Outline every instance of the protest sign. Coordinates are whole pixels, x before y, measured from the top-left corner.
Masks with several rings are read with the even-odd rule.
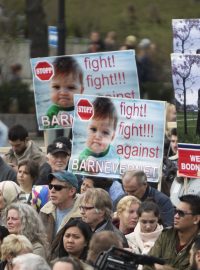
[[[143,170],[147,175],[149,181],[157,182],[162,165],[165,121],[165,102],[148,100],[130,99],[124,99],[86,95],[74,95],[75,109],[73,128],[72,154],[70,160],[68,169],[75,173],[83,175],[88,175],[111,178],[120,178],[123,173],[128,170]]]
[[[186,177],[196,178],[200,178],[200,145],[188,144],[178,144],[179,159],[178,162],[179,171],[179,175]]]
[[[197,166],[192,166],[194,170],[193,173],[188,166],[180,165],[188,163],[192,164],[193,160],[191,158],[194,154],[196,160],[196,157],[200,156],[200,152],[199,148],[200,144],[200,81],[199,69],[200,65],[200,55],[196,54],[197,55],[191,54],[190,55],[184,54],[171,54],[172,68],[172,72],[175,95],[177,114],[177,123],[179,143],[182,145],[179,151],[179,174],[190,177],[198,176],[198,170]],[[193,152],[195,149],[195,155]],[[189,146],[186,145],[189,143]]]
[[[131,98],[131,99],[140,98],[137,71],[135,57],[135,52],[132,50],[127,50],[125,51],[121,51],[98,53],[82,54],[70,56],[62,56],[35,58],[31,59],[31,63],[33,76],[34,92],[35,97],[36,111],[39,130],[50,129],[54,128],[55,129],[71,127],[73,122],[74,108],[73,94],[83,94],[107,96]]]
[[[200,53],[200,46],[199,42],[200,38],[200,19],[173,19],[172,21],[173,35],[173,43],[174,53],[192,53],[197,54],[195,53]]]

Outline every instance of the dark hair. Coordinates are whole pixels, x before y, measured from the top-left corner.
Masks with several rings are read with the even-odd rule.
[[[74,57],[66,56],[68,57],[64,56],[66,57],[57,57],[53,63],[55,75],[53,76],[55,76],[58,74],[68,74],[73,73],[74,78],[75,77],[78,77],[82,85],[83,83],[83,72],[80,65],[78,63]]]
[[[70,263],[73,267],[73,270],[84,270],[84,269],[81,263],[78,258],[70,256],[66,257],[64,257],[56,259],[54,262],[53,266],[56,264],[54,263],[61,262],[66,262]]]
[[[98,256],[101,252],[109,250],[112,246],[114,246],[120,248],[122,247],[122,240],[115,232],[111,231],[101,231],[94,234],[93,235],[89,245],[89,249],[87,258],[87,262],[91,265],[95,265],[94,264]]]
[[[9,130],[8,135],[8,139],[11,141],[15,141],[19,140],[21,141],[25,141],[25,140],[28,136],[28,131],[21,125],[17,125],[19,124],[12,126]]]
[[[8,229],[4,226],[1,226],[0,224],[0,241],[3,241],[4,238],[9,235],[9,233]]]
[[[86,245],[83,250],[80,256],[80,259],[86,260],[89,243],[92,235],[92,232],[88,224],[84,222],[79,218],[73,218],[75,219],[70,219],[69,221],[61,230],[59,238],[59,242],[58,257],[60,258],[69,255],[65,249],[64,248],[63,241],[63,237],[67,229],[73,227],[78,227],[83,235],[85,239],[86,243]]]
[[[116,130],[118,118],[117,113],[116,107],[115,107],[110,98],[102,97],[97,97],[93,102],[94,111],[94,115],[93,118],[98,119],[105,119],[105,117],[107,117],[112,120],[114,121],[114,130]]]
[[[194,239],[194,243],[192,247],[193,252],[196,253],[199,249],[200,251],[200,235],[199,235]]]
[[[172,128],[170,134],[170,136],[174,135],[172,136],[177,136],[177,129],[176,128]]]
[[[149,199],[145,200],[144,202],[142,202],[137,211],[139,217],[141,217],[142,213],[145,212],[153,212],[155,216],[159,218],[160,217],[160,213],[158,205],[156,203]]]
[[[180,201],[186,203],[190,205],[191,210],[194,215],[200,215],[200,196],[192,194],[188,194],[184,195],[180,197],[179,198]]]
[[[101,188],[106,190],[111,187],[111,186],[113,183],[113,179],[111,178],[98,177],[92,176],[84,176],[83,179],[82,183],[85,179],[89,179],[93,181],[94,188]]]
[[[71,153],[71,147],[72,147],[70,139],[64,136],[60,136],[56,138],[53,142],[53,144],[59,142],[61,142],[67,146],[67,147],[70,151]]]
[[[26,166],[27,169],[29,173],[33,180],[33,185],[34,183],[37,179],[39,175],[39,167],[38,163],[34,162],[36,161],[28,160],[21,160],[23,161],[19,162],[18,166],[18,170],[21,166]]]

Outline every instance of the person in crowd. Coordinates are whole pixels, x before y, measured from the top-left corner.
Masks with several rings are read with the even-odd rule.
[[[49,184],[48,175],[53,172],[61,170],[67,169],[69,160],[71,153],[71,140],[66,137],[62,136],[55,139],[52,144],[49,144],[47,148],[47,160],[39,169],[39,174],[38,178],[35,183],[35,185],[47,185]]]
[[[176,156],[178,152],[178,138],[177,129],[175,128],[173,128],[170,133],[170,148],[169,146],[168,156],[169,158],[172,157]]]
[[[154,267],[144,266],[144,270],[156,269],[157,270],[168,270],[170,266],[171,268],[176,269],[182,270],[189,269],[189,252],[196,236],[199,234],[200,216],[200,197],[196,195],[192,195],[188,194],[181,197],[180,202],[177,206],[174,217],[174,226],[171,228],[165,228],[158,238],[148,254],[148,255],[166,259],[166,264],[162,265],[154,264]]]
[[[109,31],[106,35],[105,40],[104,38],[105,51],[113,51],[117,49],[116,42],[117,35],[115,31]]]
[[[0,259],[1,257],[1,246],[4,238],[9,235],[9,233],[8,229],[4,226],[0,225]]]
[[[6,225],[7,228],[10,234],[17,234],[15,235],[21,234],[26,236],[31,242],[33,246],[33,253],[38,254],[39,254],[45,258],[47,258],[48,252],[48,242],[46,232],[46,230],[43,225],[41,220],[38,215],[38,214],[35,209],[33,209],[30,205],[23,203],[11,203],[6,209],[4,214],[4,218]]]
[[[133,232],[137,224],[138,220],[138,216],[137,211],[141,203],[139,199],[138,199],[134,196],[129,195],[124,197],[118,202],[116,211],[117,217],[119,220],[119,225],[118,227],[121,232],[125,235],[129,234],[129,233]]]
[[[23,192],[21,189],[15,182],[11,181],[7,180],[9,181],[6,181],[0,182],[0,223],[2,223],[2,213],[5,208],[12,203],[19,201],[20,201],[20,196]]]
[[[199,270],[200,268],[200,236],[197,236],[190,250],[190,270]]]
[[[100,52],[104,51],[105,47],[105,45],[101,38],[101,36],[99,32],[95,30],[91,31],[89,39],[90,39],[88,48],[86,52],[84,53],[93,53]]]
[[[10,180],[16,182],[16,177],[17,179],[16,171],[11,167],[13,166],[8,165],[3,159],[0,155],[0,181],[1,182],[9,179]]]
[[[162,176],[162,180],[161,191],[163,191],[166,195],[170,196],[170,191],[172,183],[176,177],[177,176],[178,164],[178,141],[177,130],[176,128],[172,128],[169,134],[169,142],[170,142],[168,150],[166,156],[164,156],[163,161]]]
[[[46,161],[46,157],[44,153],[41,150],[33,141],[29,139],[28,134],[28,130],[27,132],[26,128],[21,125],[18,124],[11,127],[8,132],[8,136],[9,142],[12,148],[4,155],[4,158],[7,163],[17,170],[17,166],[19,162],[25,159],[27,160],[31,160],[37,162],[40,166]]]
[[[38,176],[39,168],[38,164],[35,162],[31,160],[23,160],[18,164],[17,181],[24,194],[25,201],[29,204],[31,204],[32,194],[32,188]]]
[[[110,248],[114,246],[118,248],[123,248],[123,244],[121,240],[115,232],[111,231],[102,231],[95,233],[92,237],[89,246],[89,247],[87,259],[87,263],[92,266],[94,266],[95,263],[97,258],[101,252],[109,250]]]
[[[91,177],[85,176],[83,179],[82,184],[81,182],[80,193],[82,194],[86,192],[89,188],[94,188],[95,186],[95,179],[94,181],[93,177]]]
[[[56,258],[61,258],[67,256],[73,256],[84,261],[86,260],[89,243],[92,233],[90,228],[88,224],[84,222],[79,218],[75,219],[71,219],[60,231],[56,238],[52,243],[51,256],[50,260],[52,260]]]
[[[12,260],[19,255],[28,253],[33,252],[33,247],[31,243],[26,236],[22,235],[19,235],[11,234],[6,237],[5,237],[1,246],[1,258],[0,269],[3,270],[3,269],[8,270],[12,270]]]
[[[85,192],[88,188],[102,188],[108,192],[113,203],[113,210],[115,210],[117,204],[122,195],[124,195],[124,191],[121,182],[116,179],[102,177],[88,176],[84,176],[81,184],[80,191],[81,194]]]
[[[75,175],[65,170],[62,170],[49,174],[49,179],[50,185],[49,183],[50,195],[50,201],[43,206],[40,211],[40,216],[45,226],[50,244],[56,235],[64,225],[68,222],[70,218],[75,217],[80,217],[79,205],[80,197],[77,193],[78,185],[78,181]]]
[[[6,146],[8,137],[8,129],[7,125],[5,125],[0,119],[0,147],[2,147]]]
[[[129,195],[135,196],[143,202],[145,200],[150,197],[155,201],[159,207],[160,211],[161,219],[164,227],[170,226],[174,223],[173,222],[174,209],[169,197],[164,194],[156,189],[150,186],[149,185],[147,181],[147,177],[145,173],[142,171],[126,171],[122,178],[122,182],[125,192]]]
[[[125,39],[124,43],[120,48],[120,50],[126,50],[130,49],[135,50],[137,46],[137,38],[133,35],[128,35]]]
[[[20,255],[13,259],[12,266],[13,264],[13,269],[11,270],[51,270],[50,266],[48,264],[44,258],[38,255],[30,253],[28,253],[26,254]]]
[[[68,256],[67,257],[63,257],[58,259],[54,262],[52,270],[84,270],[84,269],[81,263],[76,257]]]
[[[200,196],[200,179],[198,178],[187,178],[186,182],[184,182],[184,178],[182,177],[178,177],[177,175],[173,181],[170,190],[170,199],[175,207],[180,201],[179,197],[180,198],[183,195],[188,194],[192,194]]]
[[[82,161],[86,163],[86,171],[90,171],[90,167],[91,169],[90,163],[96,163],[103,164],[103,162],[110,160],[117,164],[119,163],[119,157],[116,152],[112,145],[112,141],[114,140],[118,120],[117,111],[115,106],[109,98],[103,97],[97,97],[93,102],[94,114],[89,124],[87,134],[86,144],[86,148],[80,153],[79,158],[79,164],[81,168]],[[100,173],[96,170],[92,171],[94,173]],[[114,173],[113,172],[110,168],[110,173]]]
[[[158,237],[161,233],[163,229],[163,227],[159,222],[160,217],[159,208],[156,203],[150,200],[145,200],[147,201],[142,202],[137,211],[137,212],[139,219],[134,231],[126,236],[129,246],[135,254],[136,253],[147,254],[151,248],[154,244]]]
[[[80,203],[80,211],[82,219],[85,222],[89,225],[93,233],[106,230],[113,231],[121,238],[125,247],[128,247],[127,242],[125,237],[112,223],[112,202],[110,198],[108,193],[104,190],[100,188],[90,188],[82,195]]]
[[[51,101],[52,103],[48,110],[46,114],[48,117],[51,124],[50,126],[44,126],[49,128],[49,127],[53,128],[58,127],[64,127],[61,125],[56,125],[57,121],[51,121],[55,118],[60,119],[64,115],[73,117],[74,109],[74,94],[82,94],[84,89],[83,82],[83,72],[81,67],[74,57],[69,56],[65,57],[59,57],[55,59],[53,63],[54,71],[54,75],[51,81]]]

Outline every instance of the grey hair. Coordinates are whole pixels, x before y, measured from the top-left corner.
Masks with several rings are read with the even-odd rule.
[[[146,184],[147,182],[147,177],[144,171],[136,170],[138,171],[132,170],[134,171],[126,171],[123,176],[122,179],[122,180],[127,176],[131,178],[136,177],[138,183],[141,184]],[[126,178],[125,181],[128,181]]]
[[[20,255],[13,259],[13,266],[18,265],[20,265],[20,270],[51,270],[50,266],[47,263],[44,258],[38,255],[32,253],[28,253],[26,254]]]
[[[43,245],[45,250],[48,251],[48,240],[44,226],[36,210],[31,206],[27,204],[23,203],[11,203],[5,210],[3,218],[4,223],[6,224],[7,217],[8,215],[8,211],[12,209],[16,210],[19,214],[20,219],[21,223],[21,230],[20,234],[24,235],[28,238],[31,243],[39,242]]]

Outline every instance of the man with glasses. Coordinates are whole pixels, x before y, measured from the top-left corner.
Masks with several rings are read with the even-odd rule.
[[[200,220],[200,197],[196,195],[188,194],[180,197],[180,202],[175,210],[174,219],[174,224],[173,228],[169,228],[164,230],[159,237],[150,251],[148,255],[155,256],[166,260],[166,265],[161,265],[155,264],[153,268],[146,266],[142,269],[147,270],[151,269],[162,270],[176,269],[183,270],[189,269],[189,254],[190,250],[195,238],[199,234]]]
[[[128,171],[123,175],[122,180],[122,182],[124,190],[128,195],[131,195],[137,197],[140,201],[144,201],[148,198],[152,198],[158,206],[160,211],[161,218],[163,223],[163,226],[166,227],[171,226],[173,223],[173,217],[174,211],[173,206],[168,196],[154,188],[149,185],[147,181],[147,177],[145,173],[142,171]]]
[[[123,243],[124,247],[128,247],[128,245],[127,241],[125,237],[112,223],[112,202],[109,196],[108,192],[103,189],[99,188],[89,188],[82,196],[80,203],[80,206],[79,206],[82,219],[85,222],[90,226],[91,230],[95,233],[101,231],[113,231],[119,236]]]
[[[42,207],[40,211],[40,215],[46,228],[48,237],[51,244],[53,239],[60,229],[68,222],[70,218],[75,217],[80,217],[79,205],[79,201],[80,197],[76,194],[78,187],[78,181],[75,175],[65,170],[62,170],[49,174],[48,178],[49,178],[50,201]]]

